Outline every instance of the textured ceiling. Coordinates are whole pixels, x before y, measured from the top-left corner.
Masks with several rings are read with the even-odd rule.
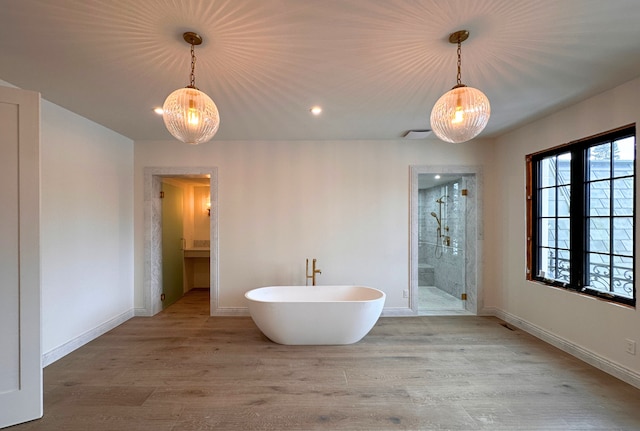
[[[448,42],[448,34],[459,29],[469,29],[471,36],[462,46],[462,83],[481,89],[491,100],[492,116],[482,137],[490,137],[640,75],[640,1],[636,0],[406,0],[113,0],[95,1],[51,0],[2,0],[0,15],[0,78],[20,87],[41,92],[44,98],[136,140],[171,139],[160,118],[151,111],[172,91],[189,83],[189,45],[182,40],[182,32],[192,30],[202,34],[205,43],[197,48],[196,85],[216,102],[221,116],[221,128],[213,140],[311,140],[396,139],[410,129],[429,129],[429,113],[437,98],[456,83],[456,47]],[[320,117],[310,116],[308,109],[317,103],[325,109]]]

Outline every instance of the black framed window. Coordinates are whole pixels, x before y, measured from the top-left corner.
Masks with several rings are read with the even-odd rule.
[[[528,272],[530,279],[635,306],[636,293],[634,284],[635,264],[634,248],[635,240],[635,164],[636,152],[635,125],[626,127],[528,156],[528,227],[529,231]]]

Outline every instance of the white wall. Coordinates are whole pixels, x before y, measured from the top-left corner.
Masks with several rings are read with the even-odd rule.
[[[207,201],[210,195],[210,186],[194,186],[192,189],[193,198],[189,201],[191,212],[191,222],[193,225],[193,232],[192,240],[209,240],[210,236],[210,217],[207,213]],[[187,244],[191,246],[192,242]]]
[[[41,202],[42,304],[42,340],[45,365],[55,360],[132,316],[133,311],[133,194],[131,187],[133,180],[133,141],[58,106],[43,100],[41,118]]]
[[[322,274],[318,276],[318,284],[363,284],[378,288],[388,293],[386,307],[407,309],[408,301],[401,292],[409,288],[409,165],[483,165],[489,154],[490,143],[482,142],[455,145],[432,141],[246,142],[219,142],[215,140],[195,147],[175,142],[135,141],[135,308],[143,307],[144,254],[143,171],[145,167],[218,167],[219,245],[219,286],[221,307],[245,307],[243,293],[255,287],[272,285],[305,284],[305,258],[317,258]]]
[[[133,141],[83,117],[42,99],[41,104],[40,156],[41,178],[41,313],[43,365],[49,364],[133,316],[133,193],[131,186],[133,179]],[[10,83],[0,80],[0,85],[16,87]]]
[[[636,374],[640,383],[640,350],[635,357],[625,352],[627,338],[640,343],[640,312],[636,309],[625,307],[525,280],[525,155],[632,123],[640,124],[640,78],[632,81],[521,128],[497,139],[495,159],[485,178],[490,193],[486,193],[485,212],[486,220],[496,220],[486,225],[485,237],[494,239],[485,254],[487,265],[487,283],[496,286],[485,298],[485,304],[495,307],[499,316],[518,321],[534,332],[568,345],[568,350],[583,356],[587,361],[591,355],[615,373],[619,366]],[[636,257],[639,250],[636,246]]]

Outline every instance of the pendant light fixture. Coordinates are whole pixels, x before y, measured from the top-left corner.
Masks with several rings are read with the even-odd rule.
[[[490,104],[488,99],[480,90],[461,84],[461,45],[469,36],[469,31],[461,30],[450,35],[449,42],[457,45],[457,85],[438,99],[431,112],[430,120],[432,130],[441,140],[452,143],[460,143],[465,142],[477,136],[487,125],[490,115]]]
[[[201,36],[193,32],[185,32],[183,36],[184,40],[191,45],[191,66],[190,83],[187,87],[173,91],[166,99],[163,106],[163,119],[166,127],[171,134],[180,141],[194,145],[209,141],[218,130],[220,121],[218,110],[211,98],[195,87],[195,67],[196,59],[193,46],[201,44],[203,40]]]

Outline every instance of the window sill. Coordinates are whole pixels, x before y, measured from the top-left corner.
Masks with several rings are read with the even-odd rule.
[[[627,309],[636,310],[636,305],[632,304],[628,304],[624,302],[618,301],[614,299],[598,295],[586,293],[582,291],[568,287],[563,287],[559,285],[552,283],[546,282],[543,280],[532,278],[527,280],[537,285],[541,285],[547,287],[560,291],[572,294],[576,294],[584,298],[585,298],[602,302]]]

